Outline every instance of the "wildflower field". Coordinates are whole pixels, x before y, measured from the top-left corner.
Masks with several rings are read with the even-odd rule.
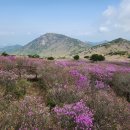
[[[106,62],[108,61],[100,62],[91,62],[84,60],[54,60],[50,61],[45,59],[35,58],[20,57],[10,56],[1,56],[0,59],[0,130],[130,130],[130,66],[130,62]]]

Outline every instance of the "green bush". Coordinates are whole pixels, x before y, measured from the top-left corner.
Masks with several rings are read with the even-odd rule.
[[[93,54],[90,58],[90,60],[95,61],[104,61],[105,59],[105,57],[101,55],[95,54]]]
[[[6,86],[6,92],[5,90],[6,94],[10,94],[14,97],[18,99],[21,97],[23,97],[26,93],[26,89],[29,85],[29,84],[26,80],[20,79],[22,80],[19,80],[15,82],[14,81],[12,85],[11,83]]]
[[[9,55],[5,52],[4,52],[0,55],[3,56],[7,56]]]
[[[28,57],[33,58],[39,58],[41,57],[37,54],[33,54],[35,55],[28,55]]]
[[[128,58],[130,58],[130,54],[128,54]]]
[[[107,54],[110,55],[121,55],[119,56],[125,55],[129,52],[125,51],[117,51],[115,52],[111,52]]]
[[[84,56],[84,58],[88,59],[90,57],[88,56]]]
[[[50,60],[54,60],[54,57],[49,57],[46,59]]]
[[[79,60],[80,56],[79,58],[79,55],[75,55],[73,58],[75,59],[73,60]]]
[[[50,109],[50,110],[54,108],[56,105],[56,103],[51,99],[47,99],[47,105]]]

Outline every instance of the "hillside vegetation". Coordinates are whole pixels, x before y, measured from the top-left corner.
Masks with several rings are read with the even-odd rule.
[[[97,45],[90,48],[89,50],[85,51],[82,52],[81,55],[85,55],[98,54],[102,54],[107,56],[118,55],[128,55],[126,54],[130,53],[130,41],[120,38],[114,40],[113,41],[102,44]]]
[[[48,60],[37,58],[31,58],[11,56],[1,56],[0,59],[0,129],[3,130],[7,129],[8,130],[51,130],[103,130],[130,130],[130,124],[129,120],[130,114],[130,108],[129,104],[130,100],[130,64],[126,62],[122,62],[118,63],[114,62],[113,63],[102,61],[104,62],[96,62],[92,63],[84,60]]]
[[[69,37],[64,35],[52,33],[48,33],[44,35],[43,35],[38,38],[37,38],[21,48],[17,51],[17,54],[25,55],[32,54],[38,54],[38,55],[46,57],[51,56],[59,57],[60,56],[71,56],[79,53],[89,48],[90,48],[90,44],[89,46],[88,44],[76,39],[72,38]]]
[[[97,45],[94,45],[89,42],[83,42],[77,39],[72,38],[61,34],[51,33],[47,33],[43,35],[26,44],[23,46],[18,45],[3,47],[5,48],[0,48],[0,53],[5,52],[10,54],[19,55],[38,55],[41,57],[52,57],[59,58],[64,57],[68,58],[78,55],[83,58],[83,57],[87,56],[91,56],[93,54],[97,54],[102,55],[106,57],[106,59],[112,59],[116,60],[116,59],[129,57],[130,53],[130,41],[126,40],[127,39],[120,38],[110,41],[106,41],[100,42],[102,43],[97,42]]]

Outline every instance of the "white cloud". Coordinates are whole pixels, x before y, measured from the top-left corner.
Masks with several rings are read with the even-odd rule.
[[[101,32],[109,32],[109,31],[108,27],[102,26],[99,28],[100,33]]]
[[[109,28],[109,29],[113,31],[113,30],[118,31],[126,32],[130,32],[130,0],[122,0],[120,4],[117,6],[116,7],[112,6],[108,6],[108,8],[103,12],[104,22],[100,25],[104,25],[106,27],[104,28],[103,28],[101,27],[98,29],[103,31],[107,30],[105,28]]]
[[[103,13],[104,16],[107,17],[111,17],[115,16],[116,12],[116,11],[115,7],[111,6],[108,6],[108,7]]]

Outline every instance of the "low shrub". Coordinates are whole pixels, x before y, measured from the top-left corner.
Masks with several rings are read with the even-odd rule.
[[[93,54],[90,58],[90,60],[95,61],[104,61],[105,59],[105,57],[101,55],[95,54]]]
[[[35,55],[28,55],[29,58],[39,58],[41,57],[37,54],[33,54]]]
[[[118,55],[122,56],[127,54],[129,52],[125,51],[117,51],[115,52],[111,52],[107,54],[112,56],[113,55]]]
[[[112,83],[112,87],[114,91],[115,91],[118,96],[122,96],[126,97],[127,101],[129,101],[130,103],[130,74],[128,73],[117,73],[113,76]]]
[[[26,89],[29,85],[29,84],[26,80],[20,79],[21,80],[16,80],[18,81],[14,82],[14,84],[10,84],[7,86],[6,87],[6,95],[9,94],[11,94],[13,97],[18,99],[22,97],[26,94]]]
[[[127,102],[123,99],[118,98],[115,94],[110,92],[110,90],[108,91],[101,90],[97,91],[93,92],[95,93],[91,93],[85,96],[87,96],[86,102],[87,106],[93,110],[94,112],[94,130],[115,130],[120,129],[125,130],[129,129],[129,121],[130,111]]]
[[[46,129],[48,130],[51,124],[50,115],[48,107],[45,106],[41,97],[35,97],[27,96],[22,100],[21,100],[18,102],[10,104],[9,106],[2,111],[2,116],[0,113],[0,128],[3,130],[7,129],[14,130],[14,129],[17,130],[39,130]],[[5,111],[7,112],[4,112]]]
[[[47,102],[46,100],[47,104],[46,102],[47,105],[50,109],[51,111],[56,105],[56,104],[53,99],[52,99],[48,97],[47,98]]]
[[[41,75],[41,78],[38,82],[39,87],[45,90],[49,90],[53,88],[58,85],[60,86],[61,85],[68,83],[70,83],[72,78],[71,77],[69,73],[68,73],[66,69],[56,64],[53,63],[55,62],[47,62],[46,65],[45,64],[42,70],[43,71],[40,71],[39,75]]]
[[[89,59],[89,56],[84,56],[85,59]]]
[[[29,83],[25,80],[21,79],[17,79],[17,75],[13,74],[15,73],[7,72],[3,71],[3,73],[1,70],[0,77],[0,83],[3,87],[5,90],[5,95],[10,95],[14,98],[20,99],[19,98],[24,96],[26,93],[26,87],[28,87]]]
[[[51,108],[52,107],[55,105],[63,105],[64,103],[68,103],[68,104],[79,101],[81,98],[81,92],[79,96],[78,94],[80,93],[76,93],[76,92],[75,88],[71,88],[70,86],[65,88],[63,87],[65,86],[60,86],[62,87],[55,87],[49,90],[48,89],[47,98],[47,104],[49,104]]]
[[[128,54],[128,58],[130,58],[130,54]]]
[[[75,55],[73,58],[75,59],[73,60],[79,60],[80,56],[79,58],[79,55]]]
[[[5,52],[4,52],[0,55],[3,56],[8,56],[9,54]]]
[[[61,127],[62,128],[70,130],[74,129],[77,130],[77,129],[81,130],[86,129],[84,130],[89,130],[93,128],[93,114],[91,110],[91,109],[88,108],[82,100],[81,101],[71,104],[67,104],[62,107],[58,107],[58,106],[54,108],[54,112],[56,115],[58,121],[58,125],[59,123]]]
[[[54,57],[49,57],[46,59],[50,60],[54,60]]]

